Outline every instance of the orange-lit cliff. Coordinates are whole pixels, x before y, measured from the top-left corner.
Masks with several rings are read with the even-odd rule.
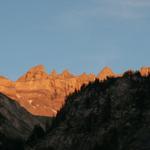
[[[82,85],[82,84],[86,84],[90,81],[94,81],[97,78],[101,80],[103,80],[107,78],[108,77],[118,77],[122,75],[116,74],[108,67],[105,67],[97,76],[93,74],[88,74],[84,73],[80,75],[75,75],[71,74],[68,70],[64,70],[61,74],[57,74],[57,73],[54,69],[50,74],[46,73],[45,69],[43,65],[39,65],[32,68],[26,73],[18,79],[18,80],[14,82],[4,77],[0,76],[0,92],[1,92],[14,99],[17,101],[30,112],[35,115],[48,116],[54,116],[61,107],[63,104],[66,96],[70,93],[74,92],[75,89],[79,90]],[[140,69],[140,72],[142,76],[147,76],[150,72],[150,67],[144,67]]]

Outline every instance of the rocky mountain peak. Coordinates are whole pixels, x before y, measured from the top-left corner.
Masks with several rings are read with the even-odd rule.
[[[48,78],[48,74],[46,73],[45,68],[43,65],[38,65],[34,67],[33,67],[30,69],[29,70],[26,74],[19,78],[17,81],[30,81],[43,79],[47,79]]]
[[[40,65],[42,64],[35,66],[30,69],[29,72],[33,73],[44,72],[45,72],[45,68],[44,65]]]
[[[89,78],[96,78],[95,74],[94,73],[90,73],[89,76]]]
[[[112,73],[112,69],[109,67],[107,66],[103,68],[101,72],[110,73]]]
[[[89,76],[84,72],[79,76],[82,77],[84,77],[82,78]]]
[[[58,75],[55,69],[53,69],[50,74],[51,77],[56,77]]]
[[[99,73],[97,77],[101,80],[104,80],[108,77],[114,77],[115,75],[115,74],[112,70],[112,69],[108,67],[104,67],[100,73]]]
[[[150,73],[150,67],[142,67],[140,70],[141,75],[144,76],[148,76]]]
[[[64,70],[63,71],[60,75],[65,78],[69,78],[74,76],[66,69]]]

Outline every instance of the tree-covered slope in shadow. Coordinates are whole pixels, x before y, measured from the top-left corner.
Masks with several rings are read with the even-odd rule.
[[[28,147],[25,149],[44,150],[149,150],[150,148],[150,76],[145,77],[141,77],[138,72],[133,74],[130,72],[123,74],[123,77],[117,78],[110,78],[104,82],[97,80],[91,83],[86,86],[83,85],[80,91],[77,91],[69,96],[68,97],[66,103],[57,115],[53,122],[53,124],[51,128],[44,138],[37,140],[32,147]]]
[[[50,118],[44,117],[35,116],[31,114],[28,112],[15,101],[4,95],[5,94],[0,93],[0,150],[22,150],[24,149],[24,145],[29,138],[33,133],[34,129],[37,127],[44,131],[42,132],[46,132],[46,124],[50,124],[51,120]]]

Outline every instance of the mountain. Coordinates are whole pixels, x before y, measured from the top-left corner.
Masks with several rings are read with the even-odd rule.
[[[40,65],[33,67],[24,75],[17,80],[19,82],[31,81],[40,80],[48,79],[48,75],[45,71],[45,69],[43,65]]]
[[[101,70],[99,74],[98,75],[98,79],[103,80],[107,79],[107,77],[117,77],[117,75],[110,69],[112,68],[106,67],[105,66],[102,70],[102,72]]]
[[[0,92],[5,93],[7,96],[15,98],[16,98],[15,94],[16,96],[16,91],[14,87],[15,87],[15,83],[7,78],[2,76],[0,76]]]
[[[108,80],[101,81],[97,79],[93,82],[90,82],[87,86],[83,85],[80,90],[75,92],[67,97],[64,107],[58,112],[54,120],[50,129],[43,138],[33,141],[34,144],[26,145],[26,150],[149,150],[150,148],[150,76],[146,74],[143,78],[139,72],[133,73],[131,71],[127,71],[120,77],[113,78],[109,76]]]
[[[54,69],[49,75],[46,71],[45,67],[42,65],[38,65],[34,67],[33,67],[22,76],[16,81],[14,82],[4,77],[0,77],[0,91],[11,98],[16,100],[20,105],[30,112],[35,115],[46,116],[54,116],[56,115],[58,110],[63,106],[65,99],[65,97],[76,90],[79,90],[83,84],[88,84],[88,83],[93,81],[97,78],[101,80],[104,80],[108,78],[106,77],[120,77],[123,75],[115,74],[109,67],[105,67],[98,75],[82,73],[81,75],[74,75],[67,70],[62,71],[62,73],[58,74]],[[144,67],[142,68],[141,68],[140,72],[142,76],[148,75],[150,71],[150,67]]]
[[[150,67],[142,67],[140,70],[141,75],[144,76],[148,76],[150,73]]]
[[[50,118],[34,116],[28,112],[15,101],[0,93],[0,150],[22,150],[25,142],[26,142],[33,133],[34,129],[38,127],[41,131],[46,132],[47,128],[47,126],[50,126],[51,120]]]

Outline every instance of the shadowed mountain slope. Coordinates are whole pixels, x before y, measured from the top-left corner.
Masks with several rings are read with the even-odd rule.
[[[68,97],[64,106],[58,113],[53,123],[51,128],[44,138],[34,141],[34,143],[31,147],[27,146],[25,150],[149,150],[150,148],[150,76],[143,77],[138,73],[127,72],[122,77],[114,78],[110,78],[104,82],[97,80],[91,83],[86,86],[82,86],[80,91],[75,92]]]
[[[51,121],[50,118],[34,116],[28,112],[15,101],[0,93],[0,150],[22,150],[25,142],[27,141],[32,134],[34,130],[37,126],[44,132],[46,131],[46,125],[50,124]]]

